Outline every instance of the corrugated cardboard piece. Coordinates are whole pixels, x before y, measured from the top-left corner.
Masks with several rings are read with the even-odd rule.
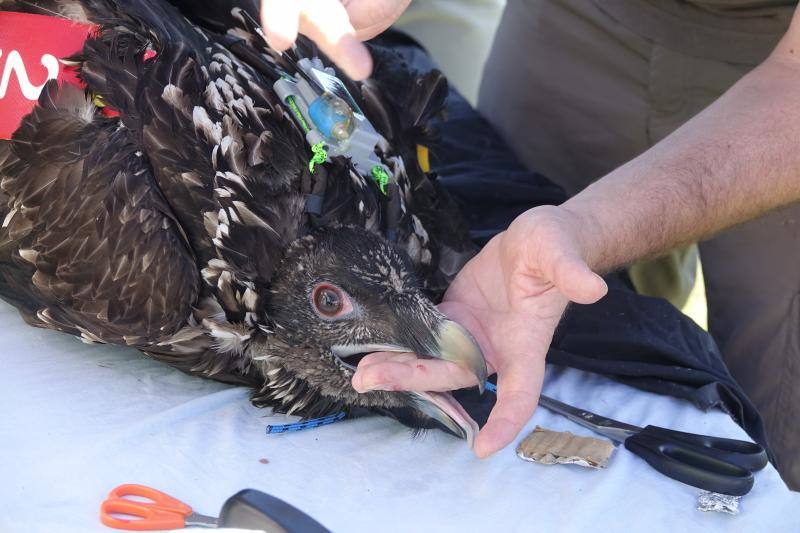
[[[573,464],[593,468],[604,468],[615,448],[610,441],[594,438],[577,436],[569,432],[556,432],[538,426],[517,446],[517,455],[524,460],[545,464]]]

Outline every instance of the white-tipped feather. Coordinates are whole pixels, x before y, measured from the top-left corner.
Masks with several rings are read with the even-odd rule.
[[[192,117],[194,126],[198,131],[202,132],[206,139],[210,144],[220,144],[222,136],[222,131],[221,124],[211,120],[205,108],[196,105],[193,109]]]
[[[180,88],[172,84],[169,84],[164,87],[162,94],[162,99],[173,108],[188,118],[191,116],[189,111],[191,107],[191,104],[189,99]]]
[[[30,263],[35,265],[36,261],[38,257],[38,252],[32,249],[19,249],[19,254],[21,258]]]

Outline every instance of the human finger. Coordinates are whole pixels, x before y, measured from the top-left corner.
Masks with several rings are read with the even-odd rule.
[[[351,0],[346,3],[346,8],[351,22],[356,31],[357,38],[362,41],[372,38],[385,30],[393,24],[409,6],[412,0]]]
[[[332,60],[351,78],[355,80],[362,80],[369,76],[372,70],[372,59],[364,44],[357,39],[356,34],[345,8],[338,0],[316,0],[312,2],[307,2],[305,8],[301,9],[299,31],[313,40],[328,57]]]
[[[565,253],[557,258],[554,262],[551,280],[558,290],[571,301],[581,304],[588,304],[595,303],[607,293],[608,288],[603,278],[591,270],[585,262],[575,254]]]
[[[488,457],[511,443],[530,419],[535,410],[542,385],[544,370],[544,361],[537,361],[528,359],[512,358],[505,368],[498,372],[497,401],[486,423],[477,436],[474,446],[474,453],[481,458]]]
[[[373,364],[388,362],[406,362],[418,360],[418,357],[413,352],[374,352],[369,354],[368,354],[361,359],[358,364],[358,368],[362,369]]]
[[[400,391],[446,391],[468,387],[476,385],[475,375],[467,368],[452,362],[433,359],[422,359],[415,357],[410,361],[405,354],[398,354],[394,357],[381,356],[373,359],[371,364],[364,365],[362,361],[352,379],[353,388],[360,393],[375,390]]]
[[[298,34],[300,13],[303,2],[295,0],[261,0],[261,18],[262,28],[268,43],[272,48],[278,51],[283,51],[289,48],[295,41]]]

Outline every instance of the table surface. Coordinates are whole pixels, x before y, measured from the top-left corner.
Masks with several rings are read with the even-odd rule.
[[[698,490],[664,477],[623,448],[617,448],[606,470],[597,471],[571,465],[545,466],[521,461],[510,447],[486,461],[476,459],[462,441],[435,430],[413,439],[410,431],[389,418],[376,417],[354,420],[296,433],[266,436],[265,425],[290,420],[250,405],[247,390],[189,376],[146,358],[135,350],[99,345],[87,346],[71,336],[27,327],[12,308],[0,301],[1,339],[0,405],[7,420],[0,426],[0,532],[110,532],[98,520],[98,506],[110,489],[121,483],[142,483],[158,488],[192,505],[197,512],[216,515],[226,498],[247,486],[270,493],[306,511],[333,531],[650,531],[800,531],[800,494],[789,492],[772,466],[757,474],[755,488],[742,501],[738,516],[696,511]],[[746,435],[724,412],[703,413],[687,402],[639,391],[598,376],[570,369],[549,368],[544,390],[548,395],[633,424],[655,424],[687,431],[744,439]],[[528,424],[585,435],[591,432],[541,408]]]

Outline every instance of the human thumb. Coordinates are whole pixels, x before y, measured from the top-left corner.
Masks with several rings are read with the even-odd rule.
[[[609,288],[603,278],[591,270],[584,260],[575,254],[564,254],[555,261],[553,269],[552,281],[558,290],[571,301],[580,304],[593,304],[607,294]]]

